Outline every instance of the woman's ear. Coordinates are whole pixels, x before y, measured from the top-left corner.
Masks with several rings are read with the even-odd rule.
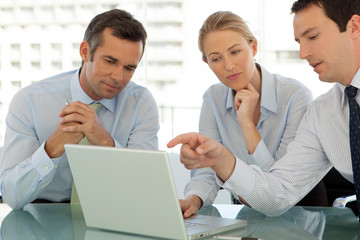
[[[208,64],[208,61],[206,57],[204,56],[203,55],[202,59],[204,62]]]
[[[250,45],[253,51],[253,58],[257,53],[257,48],[258,50],[257,45],[257,41],[255,38],[251,40]]]

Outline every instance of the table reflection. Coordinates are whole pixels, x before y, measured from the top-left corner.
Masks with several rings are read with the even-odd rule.
[[[222,235],[244,237],[249,236],[268,240],[275,239],[321,239],[325,240],[332,239],[358,239],[360,227],[351,209],[322,208],[316,207],[293,207],[289,211],[278,217],[268,217],[248,207],[239,205],[214,205],[201,210],[198,214],[217,216],[247,220],[247,226],[221,234]],[[2,221],[1,228],[1,239],[6,240],[49,239],[84,240],[91,240],[100,239],[104,240],[125,239],[135,240],[150,239],[145,237],[99,230],[86,227],[81,208],[79,204],[30,204],[23,209],[10,211]]]

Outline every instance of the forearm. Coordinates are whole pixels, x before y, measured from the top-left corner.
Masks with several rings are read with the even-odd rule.
[[[12,167],[10,167],[10,163],[11,155],[11,151],[9,151],[5,148],[3,157],[4,166],[9,165],[9,167],[3,170],[1,176],[1,190],[2,196],[7,204],[13,208],[20,208],[37,198],[55,175],[55,167],[52,161],[47,156],[43,148],[43,144],[32,156],[31,156],[23,160],[19,163]]]
[[[160,127],[159,122],[158,114],[157,110],[155,110],[143,117],[137,121],[129,134],[128,138],[126,138],[127,144],[123,144],[129,148],[147,149],[152,150],[158,150],[158,139],[157,134]]]
[[[202,169],[197,169],[191,170],[191,178],[189,182],[186,186],[184,190],[184,194],[185,196],[196,195],[202,200],[202,205],[204,206],[208,206],[213,203],[216,197],[220,187],[216,184],[215,175],[214,171],[210,168],[200,168]]]
[[[235,156],[227,149],[222,145],[220,146],[222,147],[221,154],[221,158],[217,160],[215,164],[212,168],[220,179],[225,182],[230,178],[233,173],[235,167],[236,161]]]
[[[241,126],[241,131],[242,129],[243,134],[247,149],[249,154],[253,154],[255,152],[256,148],[259,143],[261,139],[259,132],[256,127],[253,123],[250,123],[245,126]]]

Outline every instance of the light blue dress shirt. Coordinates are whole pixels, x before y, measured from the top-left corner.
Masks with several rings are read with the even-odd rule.
[[[261,67],[262,81],[261,100],[260,104],[261,108],[261,114],[258,123],[257,128],[261,136],[261,140],[257,146],[255,151],[252,155],[248,153],[243,136],[242,131],[237,119],[237,115],[234,100],[233,90],[220,83],[212,86],[205,92],[200,116],[199,129],[200,133],[221,143],[246,164],[257,165],[262,169],[266,170],[276,161],[285,154],[288,144],[294,139],[297,128],[312,98],[311,91],[298,81],[268,72],[265,68]],[[211,168],[203,168],[191,171],[191,179],[185,190],[185,196],[195,194],[201,198],[204,206],[210,205],[214,200],[220,187],[216,184],[215,173]],[[232,188],[228,189],[232,192]]]
[[[267,215],[273,216],[278,215],[286,211],[294,205],[312,189],[326,174],[333,167],[338,170],[341,175],[351,182],[353,182],[353,175],[350,148],[349,135],[349,108],[348,101],[345,91],[345,87],[337,82],[327,93],[317,98],[310,104],[306,113],[299,126],[295,139],[289,146],[286,155],[275,163],[268,172],[263,172],[258,166],[252,165],[248,165],[239,159],[237,159],[235,169],[231,177],[224,183],[217,179],[218,183],[226,188],[232,189],[234,193],[242,197],[255,209]],[[360,69],[352,80],[351,85],[360,88]],[[360,103],[360,95],[358,91],[356,98],[357,102]]]
[[[38,82],[20,90],[14,97],[10,105],[6,122],[7,126],[4,147],[0,165],[0,182],[1,192],[5,201],[13,208],[20,208],[36,199],[46,199],[52,201],[62,201],[70,199],[72,184],[72,177],[66,155],[51,160],[44,149],[45,142],[55,129],[60,119],[59,114],[66,104],[66,100],[71,102],[78,101],[88,104],[94,102],[82,89],[79,82],[79,70],[73,70]],[[150,92],[145,88],[130,82],[114,99],[103,99],[99,102],[103,105],[96,113],[103,126],[112,135],[116,147],[150,149],[158,149],[157,133],[159,129],[159,117],[156,103]],[[98,163],[101,164],[101,158]]]

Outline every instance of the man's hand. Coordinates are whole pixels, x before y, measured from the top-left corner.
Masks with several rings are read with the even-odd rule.
[[[51,158],[55,158],[59,157],[64,153],[65,149],[64,150],[64,145],[68,143],[72,144],[76,144],[82,139],[84,135],[81,133],[76,132],[72,133],[67,133],[62,130],[62,129],[68,125],[75,125],[79,123],[73,123],[63,124],[59,123],[55,130],[52,134],[47,140],[45,144],[45,150],[49,157]]]
[[[187,218],[197,213],[198,211],[202,206],[202,200],[196,195],[190,195],[184,199],[180,199],[179,201],[180,203],[181,209],[183,213],[184,218]]]
[[[83,134],[92,145],[107,146],[114,146],[114,141],[110,134],[106,130],[102,125],[96,114],[96,112],[86,104],[79,102],[74,102],[69,104],[63,109],[59,115],[63,119],[61,119],[60,123],[65,125],[62,130],[66,133],[79,133]],[[73,124],[77,122],[79,124]]]
[[[211,167],[221,179],[225,182],[231,175],[234,169],[235,165],[235,158],[231,152],[218,142],[207,137],[203,135],[193,132],[179,135],[170,141],[167,146],[171,148],[179,144],[182,144],[180,155],[180,160],[183,165],[188,169],[194,169],[198,168]]]

